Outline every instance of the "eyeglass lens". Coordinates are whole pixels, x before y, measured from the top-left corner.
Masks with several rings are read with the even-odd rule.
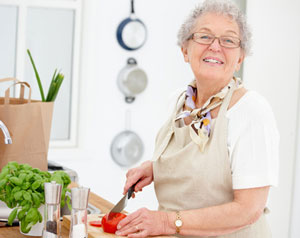
[[[215,39],[218,39],[220,45],[224,47],[231,48],[236,48],[240,46],[240,39],[234,37],[228,36],[224,36],[216,37],[213,35],[202,33],[195,33],[192,35],[192,39],[198,43],[203,44],[209,44],[213,43]]]

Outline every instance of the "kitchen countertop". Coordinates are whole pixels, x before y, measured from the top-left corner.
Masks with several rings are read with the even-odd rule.
[[[110,209],[115,205],[110,202],[104,199],[92,192],[90,192],[89,199],[89,203],[101,210],[101,213],[107,213],[111,210]],[[14,226],[16,227],[1,227],[0,230],[0,237],[3,238],[12,238],[10,237],[17,238],[38,238],[35,236],[26,236],[20,233],[19,226]],[[61,238],[69,238],[69,231],[66,227],[62,225],[62,221],[61,224]],[[157,238],[170,238],[175,236],[157,236]],[[68,187],[72,187],[77,186],[74,182]],[[109,235],[113,236],[115,235],[111,234]],[[115,237],[119,237],[121,236],[117,236]]]

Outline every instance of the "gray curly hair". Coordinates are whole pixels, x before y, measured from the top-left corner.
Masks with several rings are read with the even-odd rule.
[[[241,47],[244,51],[245,55],[250,55],[251,51],[251,39],[252,35],[244,15],[241,11],[236,4],[229,0],[205,0],[202,4],[197,6],[191,13],[182,25],[178,33],[178,45],[181,47],[188,39],[192,32],[191,32],[198,18],[206,13],[216,13],[228,16],[237,22],[239,29],[241,37]]]

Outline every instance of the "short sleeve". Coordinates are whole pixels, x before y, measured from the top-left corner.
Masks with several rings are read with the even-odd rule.
[[[258,94],[256,98],[253,98],[253,92],[240,106],[239,104],[240,110],[236,110],[230,115],[231,119],[231,126],[229,126],[229,137],[229,151],[231,163],[233,189],[242,189],[267,186],[277,186],[278,181],[279,153],[279,135],[274,115],[270,106],[267,101]]]

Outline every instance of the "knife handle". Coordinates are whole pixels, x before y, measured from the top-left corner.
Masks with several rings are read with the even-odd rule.
[[[128,199],[130,199],[132,195],[132,194],[134,191],[135,187],[138,182],[140,182],[141,179],[140,178],[137,182],[130,187],[127,194],[128,194]]]

